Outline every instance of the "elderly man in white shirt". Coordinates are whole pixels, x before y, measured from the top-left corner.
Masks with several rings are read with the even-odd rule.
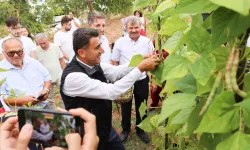
[[[150,39],[144,36],[140,36],[141,23],[139,18],[135,16],[131,16],[126,18],[126,30],[129,34],[117,40],[114,46],[111,59],[112,59],[114,65],[123,65],[129,62],[134,55],[139,54],[144,55],[153,54],[153,50],[154,50],[153,44],[150,40]],[[142,102],[148,99],[149,87],[148,85],[149,79],[145,72],[144,72],[140,78],[139,81],[135,82],[134,87],[134,94],[136,113],[136,125],[139,125],[141,122],[146,116],[145,116],[141,119],[139,111],[139,108]],[[122,111],[122,126],[123,130],[120,136],[120,137],[123,142],[127,138],[130,131],[131,125],[131,115],[132,101],[128,102],[121,105]],[[149,138],[147,134],[142,130],[140,128],[136,127],[136,131],[137,135],[141,138],[143,142],[147,143],[149,142]]]
[[[117,66],[101,62],[101,54],[104,53],[99,37],[98,30],[89,28],[80,28],[75,31],[73,37],[74,50],[76,55],[68,66],[64,69],[62,76],[60,92],[66,108],[67,109],[82,107],[93,113],[96,117],[97,123],[97,133],[100,140],[98,150],[123,150],[125,149],[121,142],[117,133],[112,127],[112,100],[114,100],[129,89],[139,79],[143,72],[152,70],[160,63],[156,56],[152,56],[144,60],[135,68],[128,68],[127,65]],[[114,84],[108,84],[107,80],[114,82]]]
[[[30,103],[41,108],[49,109],[48,108],[46,99],[48,98],[48,93],[50,88],[51,82],[51,76],[47,70],[43,67],[41,63],[34,59],[29,57],[25,57],[24,55],[23,44],[19,39],[11,38],[4,41],[2,46],[3,48],[3,54],[5,55],[5,59],[0,62],[0,67],[8,71],[4,72],[1,72],[0,76],[0,80],[5,79],[6,77],[6,81],[2,84],[1,89],[1,94],[6,95],[4,101],[5,103],[13,109],[20,106],[27,105]],[[37,100],[37,96],[45,94],[41,101]],[[21,97],[16,97],[20,95],[25,95]],[[13,90],[15,93],[14,95]]]
[[[25,55],[31,57],[36,58],[36,52],[35,54],[36,46],[30,38],[23,36],[21,36],[21,26],[18,21],[18,19],[13,17],[14,18],[8,18],[6,21],[6,26],[8,30],[9,34],[9,35],[1,40],[0,41],[0,60],[2,60],[4,58],[2,46],[3,41],[10,38],[16,38],[22,41],[24,50],[25,51]]]
[[[38,61],[48,70],[51,75],[52,79],[52,82],[48,100],[49,103],[48,104],[51,109],[56,108],[54,97],[55,92],[54,87],[55,85],[58,89],[60,85],[61,75],[63,70],[66,66],[65,61],[64,63],[63,55],[60,48],[55,44],[54,43],[50,43],[45,33],[38,33],[35,38],[38,45],[36,50],[37,56]]]
[[[108,63],[110,63],[111,55],[111,50],[109,46],[109,42],[107,38],[103,35],[104,33],[104,28],[106,24],[106,18],[104,14],[100,12],[96,11],[92,11],[94,12],[90,12],[88,16],[88,23],[91,29],[92,28],[98,29],[99,33],[100,40],[102,44],[101,45],[104,50],[104,52],[101,56],[101,62]]]

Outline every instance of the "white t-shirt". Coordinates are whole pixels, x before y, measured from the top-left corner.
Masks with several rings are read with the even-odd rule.
[[[111,51],[109,46],[109,42],[107,38],[103,35],[100,37],[100,41],[103,43],[101,45],[104,50],[104,52],[101,56],[101,62],[108,63],[110,63],[111,55]]]
[[[118,62],[119,62],[119,65],[128,64],[131,60],[133,56],[139,54],[143,55],[152,54],[152,53],[154,49],[153,44],[150,40],[150,39],[144,36],[140,36],[136,42],[134,41],[128,35],[123,37],[122,37],[116,41],[113,49],[112,54],[111,60]],[[144,79],[146,77],[146,73],[144,72],[142,76],[141,78],[140,76],[140,80]]]
[[[72,19],[71,23],[72,27],[71,25],[71,30],[70,30],[72,33],[79,28],[75,25],[74,21],[80,25],[80,20],[76,18],[72,18],[75,20],[73,21]]]
[[[62,73],[62,69],[59,60],[59,58],[63,58],[63,55],[60,49],[56,44],[50,43],[50,46],[48,50],[44,50],[39,46],[37,46],[36,52],[38,61],[48,70],[51,75],[52,79],[52,83],[53,82],[59,81],[57,80],[60,79]]]
[[[30,58],[30,54],[31,52],[36,50],[36,46],[32,40],[28,37],[24,36],[20,36],[20,38],[19,38],[23,44],[24,52],[25,52],[25,56],[29,56]],[[1,40],[0,41],[0,53],[1,55],[3,50],[2,46],[3,40],[4,42],[7,38],[8,39],[12,37],[8,36],[6,37]]]
[[[64,54],[65,54],[69,57],[69,61],[71,61],[75,54],[73,48],[73,33],[70,31],[65,32],[59,31],[54,35],[54,43],[58,45],[62,50]]]

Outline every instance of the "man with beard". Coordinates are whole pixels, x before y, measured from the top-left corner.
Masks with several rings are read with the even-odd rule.
[[[145,55],[152,54],[154,49],[153,44],[150,40],[150,39],[144,36],[140,36],[141,23],[139,18],[135,16],[129,16],[131,17],[127,17],[125,25],[126,26],[126,30],[129,34],[117,40],[115,44],[112,52],[112,56],[111,58],[115,66],[116,65],[123,65],[129,63],[132,57],[137,54]],[[143,73],[139,80],[140,81],[135,82],[134,87],[134,94],[136,113],[136,125],[139,125],[141,123],[142,119],[146,118],[146,116],[147,115],[140,117],[139,108],[142,102],[146,100],[146,102],[147,102],[149,90],[149,84],[148,86],[149,79],[145,72]],[[129,132],[130,134],[131,120],[131,114],[132,100],[129,102],[125,103],[121,105],[122,111],[122,126],[123,130],[120,136],[121,140],[123,141],[127,139]],[[142,130],[136,126],[136,133],[143,142],[147,143],[149,142],[149,138],[147,134]]]
[[[19,39],[23,44],[24,49],[25,53],[26,56],[30,56],[31,57],[36,58],[36,46],[29,37],[21,36],[21,26],[17,18],[13,17],[10,17],[9,19],[8,17],[5,23],[6,23],[7,30],[9,33],[9,35],[1,40],[0,43],[0,59],[1,61],[4,57],[3,53],[1,52],[3,51],[2,46],[3,41],[7,40],[5,39],[14,38]]]
[[[72,41],[73,38],[72,35],[73,34],[71,30],[71,20],[68,16],[64,16],[61,20],[61,24],[62,26],[61,30],[57,32],[54,36],[54,43],[58,45],[61,49],[63,53],[65,61],[68,62],[70,62],[74,55],[74,53]]]
[[[98,29],[99,33],[100,40],[102,44],[101,43],[101,47],[104,49],[104,53],[101,56],[101,62],[108,63],[110,63],[111,53],[110,47],[109,46],[109,42],[107,38],[103,35],[104,33],[104,28],[106,24],[106,18],[104,14],[100,12],[96,11],[92,11],[94,12],[90,12],[88,16],[88,23],[91,28],[93,28]]]

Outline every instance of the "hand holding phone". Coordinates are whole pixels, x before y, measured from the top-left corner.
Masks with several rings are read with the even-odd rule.
[[[48,110],[42,110],[27,108],[22,108],[18,110],[19,125],[20,129],[26,124],[32,124],[34,129],[33,132],[32,137],[30,142],[41,144],[45,147],[57,146],[66,148],[68,147],[65,138],[66,135],[72,133],[79,133],[79,135],[83,136],[83,120],[79,117],[77,117],[73,116],[66,112],[60,112]]]
[[[82,108],[77,108],[79,109],[74,109],[70,110],[70,114],[76,116],[80,116],[83,120],[84,118],[84,124],[85,135],[82,141],[81,142],[81,138],[78,133],[77,135],[76,133],[71,134],[67,134],[65,138],[68,145],[69,150],[81,149],[82,150],[97,149],[98,143],[99,143],[99,139],[96,132],[96,121],[95,116],[84,109]],[[17,119],[17,117],[11,117],[6,120],[2,125],[0,129],[0,149],[11,149],[20,148],[27,149],[29,143],[33,132],[32,126],[30,124],[26,124],[22,127],[18,126],[23,129],[21,129],[18,137],[17,138],[15,134],[11,134],[14,130],[17,131],[18,121],[20,126],[20,121],[25,119]],[[54,147],[54,149],[59,149],[56,147]]]
[[[44,97],[47,93],[46,93],[39,95],[37,98],[37,100],[42,101]]]

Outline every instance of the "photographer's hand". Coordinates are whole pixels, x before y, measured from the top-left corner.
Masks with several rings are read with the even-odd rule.
[[[27,124],[23,126],[20,133],[19,134],[18,121],[17,117],[10,117],[12,118],[8,118],[2,125],[0,129],[0,149],[3,150],[27,150],[28,148],[28,144],[31,138],[33,130],[33,128],[31,124]]]
[[[81,143],[81,138],[79,134],[78,133],[68,134],[67,134],[65,138],[68,145],[69,150],[96,150],[98,146],[99,140],[96,129],[96,120],[95,116],[86,110],[82,108],[77,108],[79,109],[73,109],[69,110],[69,113],[74,116],[78,116],[82,118],[84,121],[84,135],[82,143],[82,146]],[[63,148],[57,147],[53,147],[49,148],[44,149],[46,150],[64,150]]]

